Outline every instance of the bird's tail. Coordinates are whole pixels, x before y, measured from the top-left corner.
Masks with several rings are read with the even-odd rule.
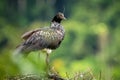
[[[13,53],[14,56],[22,54],[24,51],[24,46],[23,45],[19,45],[19,47],[18,45]]]
[[[13,52],[11,56],[11,58],[15,63],[19,63],[20,60],[27,57],[27,55],[25,53],[24,55],[25,47],[27,47],[22,44],[20,44],[20,45],[16,47],[16,48]]]

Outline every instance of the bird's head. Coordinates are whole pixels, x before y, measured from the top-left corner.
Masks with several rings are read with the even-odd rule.
[[[61,21],[66,19],[64,16],[64,14],[60,12],[58,12],[54,17],[52,20],[52,22],[56,22],[60,23]]]

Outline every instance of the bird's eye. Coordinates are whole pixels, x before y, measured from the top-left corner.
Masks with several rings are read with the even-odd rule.
[[[61,17],[63,17],[62,13],[60,16]]]

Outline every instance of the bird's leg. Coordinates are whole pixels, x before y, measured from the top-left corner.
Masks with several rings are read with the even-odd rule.
[[[49,55],[50,54],[46,53],[46,60],[47,68],[49,68],[50,67],[49,62]]]
[[[50,73],[50,67],[49,60],[49,56],[52,51],[53,50],[48,49],[44,49],[44,51],[46,54],[46,68],[48,76]]]
[[[49,75],[50,73],[50,69],[49,58],[49,53],[46,53],[46,63],[47,67],[46,65],[47,74]]]

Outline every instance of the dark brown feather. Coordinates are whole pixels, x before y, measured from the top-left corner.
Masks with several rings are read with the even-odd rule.
[[[38,29],[30,31],[29,31],[25,33],[21,36],[22,39],[26,40],[34,33],[40,30]]]

